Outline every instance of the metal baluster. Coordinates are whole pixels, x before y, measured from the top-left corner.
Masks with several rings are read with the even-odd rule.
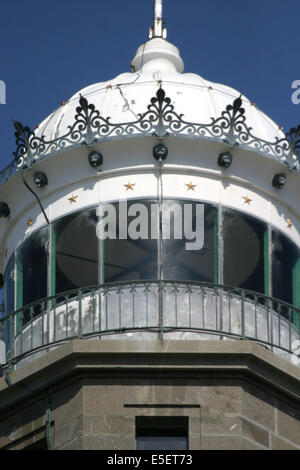
[[[9,347],[8,364],[8,368],[10,373],[13,369],[14,347],[14,336],[13,331],[14,333],[13,326],[13,318],[16,317],[12,314],[10,314],[9,317]]]
[[[279,309],[278,318],[278,345],[280,348],[281,344],[281,327],[280,329],[281,325],[281,306],[283,305],[279,304],[279,308],[278,311]]]
[[[20,332],[20,354],[23,354],[23,309],[20,314],[21,331]]]
[[[240,291],[242,292],[241,299],[242,299],[241,306],[241,315],[242,333],[242,337],[244,340],[245,336],[245,292],[244,290]]]
[[[163,338],[163,290],[162,286],[163,281],[159,281],[159,288],[158,286],[159,292],[158,291],[159,297],[159,337],[158,335],[159,340],[162,340]]]
[[[31,351],[33,348],[33,307],[31,304],[30,309],[30,323],[31,339]]]
[[[105,329],[108,330],[108,309],[107,302],[108,296],[108,292],[109,291],[105,292],[104,298],[105,304],[105,314],[106,322]]]
[[[201,290],[202,304],[203,321],[203,329],[205,329],[205,298],[203,286],[201,286]]]
[[[119,328],[123,327],[122,326],[122,322],[121,309],[121,291],[120,289],[116,292],[118,292],[119,300]]]
[[[53,340],[55,343],[56,339],[56,306],[57,304],[55,303],[53,311],[54,318],[53,319],[54,327],[53,336]]]
[[[135,294],[134,296],[135,292],[135,287],[136,287],[134,283],[134,287],[132,291],[132,298],[133,314],[133,325],[132,325],[134,328],[135,324]]]
[[[44,317],[46,306],[45,308],[45,303],[44,300],[41,304],[42,308],[42,313],[41,317],[42,325],[42,346],[44,346],[44,332],[45,334],[44,327]]]
[[[148,329],[149,325],[149,300],[148,293],[149,291],[146,285],[146,325]]]
[[[288,314],[289,322],[289,351],[293,350],[292,349],[291,333],[292,315],[291,307],[289,307],[289,316]]]
[[[215,309],[216,325],[215,330],[218,331],[218,294],[215,286],[214,290],[215,304]]]
[[[189,284],[188,287],[188,294],[189,310],[189,326],[191,329],[192,324],[191,319],[191,289]]]
[[[177,329],[178,326],[178,302],[177,289],[177,285],[175,285],[175,325]]]
[[[255,304],[254,306],[255,310],[255,339],[258,339],[257,321],[257,308],[258,298],[255,294],[254,300]],[[269,331],[268,334],[269,336]]]
[[[82,337],[82,291],[81,288],[78,292],[78,309],[79,313],[78,326],[78,338],[81,339],[82,339],[83,335]]]
[[[95,324],[96,308],[96,300],[95,289],[92,289],[92,294],[93,310],[93,325],[92,332],[95,333]]]
[[[100,333],[102,329],[102,320],[101,316],[102,312],[102,288],[103,287],[99,286],[98,293],[98,328]]]
[[[66,327],[65,338],[67,339],[69,335],[68,334],[68,329],[69,325],[68,320],[68,316],[69,298],[68,294],[66,294],[65,299],[65,311],[66,323]]]
[[[232,328],[231,313],[231,295],[232,293],[230,289],[229,288],[228,295],[228,300],[229,316],[229,330],[230,334],[232,332]]]

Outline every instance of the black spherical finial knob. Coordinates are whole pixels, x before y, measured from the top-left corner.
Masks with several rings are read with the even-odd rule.
[[[218,164],[219,166],[224,168],[228,168],[231,166],[233,158],[230,152],[224,152],[220,154],[218,160]]]
[[[158,143],[153,149],[153,155],[155,159],[159,161],[164,160],[167,158],[168,154],[168,149],[166,145],[162,143]]]
[[[285,185],[287,181],[285,174],[279,173],[277,174],[275,174],[275,175],[272,182],[273,187],[274,187],[277,189],[282,189]]]
[[[42,172],[36,172],[34,176],[34,181],[36,185],[38,188],[42,188],[46,186],[48,183],[48,179],[46,174]]]
[[[92,166],[90,167],[96,168],[102,165],[103,163],[103,155],[99,152],[95,151],[91,151],[88,157],[89,163]]]

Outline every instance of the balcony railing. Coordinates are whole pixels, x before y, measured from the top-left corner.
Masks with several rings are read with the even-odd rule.
[[[21,364],[41,355],[62,343],[75,338],[97,337],[103,339],[127,338],[140,339],[246,339],[258,342],[274,352],[288,358],[293,354],[295,342],[300,339],[300,309],[279,300],[248,290],[209,283],[176,281],[137,281],[93,286],[70,291],[46,298],[19,309],[0,320],[0,330],[2,338],[6,345],[6,358],[8,366],[13,368],[15,364]]]

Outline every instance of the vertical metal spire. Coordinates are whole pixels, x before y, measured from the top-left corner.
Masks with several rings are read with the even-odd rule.
[[[156,37],[161,37],[165,39],[167,36],[167,32],[166,28],[163,27],[163,14],[162,16],[163,8],[163,0],[153,0],[154,18],[153,22],[153,26],[150,29],[149,33],[149,37],[150,39]]]

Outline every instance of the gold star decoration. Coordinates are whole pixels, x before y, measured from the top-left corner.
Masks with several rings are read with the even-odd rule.
[[[187,186],[187,190],[192,190],[194,191],[196,186],[197,185],[195,185],[191,182],[187,184],[184,184]]]
[[[243,196],[244,202],[246,204],[250,204],[252,200],[253,199],[251,199],[247,196]]]
[[[70,201],[70,204],[78,202],[77,201],[78,195],[72,195],[71,198],[67,199]]]
[[[290,229],[293,225],[290,219],[287,219],[286,221],[288,229],[289,227]]]
[[[32,226],[33,225],[33,221],[30,217],[27,222],[28,227],[29,226]]]
[[[130,188],[130,190],[134,190],[135,183],[130,183],[130,182],[124,185],[124,186],[126,189],[127,192]]]

